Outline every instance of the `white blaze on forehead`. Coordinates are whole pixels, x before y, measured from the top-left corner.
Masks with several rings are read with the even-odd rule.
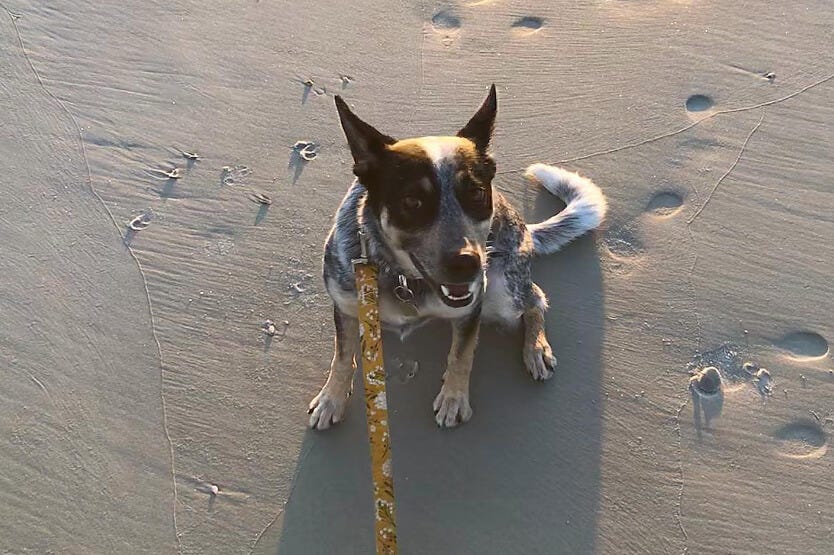
[[[421,148],[436,167],[438,166],[445,160],[453,157],[460,151],[472,150],[474,145],[468,140],[460,137],[452,136],[429,136],[412,139],[408,139],[400,142],[403,145],[409,144]]]

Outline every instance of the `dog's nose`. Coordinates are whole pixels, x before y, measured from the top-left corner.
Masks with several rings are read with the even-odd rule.
[[[481,270],[481,259],[477,252],[469,250],[446,252],[443,257],[443,265],[450,281],[454,283],[464,283],[473,281]]]

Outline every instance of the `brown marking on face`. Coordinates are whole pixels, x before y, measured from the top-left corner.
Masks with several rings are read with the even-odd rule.
[[[411,158],[419,159],[421,158],[430,161],[430,159],[427,153],[420,143],[420,139],[403,139],[387,147],[388,150],[397,154]]]
[[[465,138],[454,136],[428,136],[426,137],[414,138],[401,140],[387,147],[389,151],[394,152],[413,158],[421,158],[429,161],[436,166],[446,159],[455,158],[467,160],[476,160],[479,154],[473,142]]]

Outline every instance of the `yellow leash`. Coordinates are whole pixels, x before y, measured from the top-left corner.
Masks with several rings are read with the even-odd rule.
[[[358,299],[358,315],[368,429],[369,435],[375,510],[376,555],[395,555],[397,551],[394,496],[387,405],[385,374],[383,359],[382,332],[380,323],[377,269],[368,262],[366,237],[360,231],[361,257],[352,261],[355,274]]]

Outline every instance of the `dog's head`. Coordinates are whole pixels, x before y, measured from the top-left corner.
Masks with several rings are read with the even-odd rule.
[[[423,277],[448,307],[459,308],[472,304],[485,287],[486,243],[493,215],[492,182],[496,169],[495,162],[487,152],[497,111],[496,91],[493,84],[485,101],[466,125],[454,136],[426,137],[398,140],[383,134],[357,117],[340,97],[336,96],[336,106],[355,162],[353,171],[368,192],[368,202],[378,220],[385,240],[402,267]]]

